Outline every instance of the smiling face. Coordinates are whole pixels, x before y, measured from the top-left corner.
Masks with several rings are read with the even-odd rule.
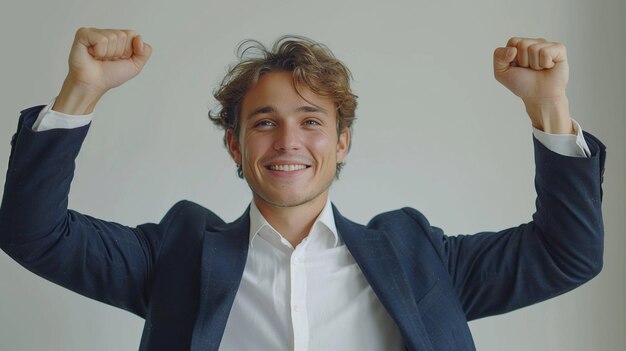
[[[242,166],[244,176],[252,190],[255,202],[259,207],[263,206],[288,207],[317,204],[322,206],[326,201],[329,188],[335,176],[337,164],[343,161],[348,151],[350,134],[347,128],[338,136],[335,105],[331,100],[317,95],[305,87],[299,87],[302,98],[294,88],[291,72],[270,72],[261,76],[256,84],[246,94],[242,103],[240,118],[241,131],[238,138],[228,129],[226,136],[229,151],[234,161]]]

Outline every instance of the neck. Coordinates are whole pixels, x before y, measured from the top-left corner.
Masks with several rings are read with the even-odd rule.
[[[296,206],[282,207],[276,206],[266,202],[255,195],[253,200],[260,212],[273,228],[279,232],[285,239],[289,241],[294,248],[308,235],[316,219],[325,207],[328,197],[327,191],[314,199],[305,203]]]

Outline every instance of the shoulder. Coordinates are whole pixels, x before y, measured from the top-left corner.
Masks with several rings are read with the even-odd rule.
[[[175,223],[185,222],[190,223],[201,221],[209,226],[214,226],[221,225],[225,223],[218,215],[203,206],[188,200],[180,200],[173,205],[167,212],[159,223],[160,226],[168,226]]]
[[[426,231],[430,228],[430,224],[424,215],[419,211],[410,207],[406,207],[381,213],[376,215],[365,225],[354,222],[343,216],[334,206],[335,221],[342,225],[345,224],[357,230],[373,230],[396,231],[396,229],[415,229],[419,228]]]
[[[186,200],[182,200],[175,203],[166,213],[154,229],[150,236],[154,238],[154,249],[158,257],[163,257],[165,252],[173,251],[180,252],[193,252],[199,247],[207,228],[221,225],[225,222],[214,213],[206,208],[196,203]]]
[[[393,227],[397,228],[410,227],[418,227],[425,229],[430,226],[425,216],[419,211],[413,208],[407,207],[402,208],[382,213],[377,215],[370,220],[367,225],[367,228],[376,229],[383,229]]]
[[[373,217],[367,225],[367,229],[381,230],[387,233],[388,238],[393,241],[399,242],[401,245],[421,250],[427,247],[434,247],[437,251],[441,250],[447,239],[447,237],[440,228],[432,226],[431,225],[424,214],[416,209],[409,207],[405,207],[399,209],[382,213]]]

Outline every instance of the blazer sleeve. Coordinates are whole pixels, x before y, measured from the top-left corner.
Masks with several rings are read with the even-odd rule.
[[[147,296],[150,273],[163,229],[157,224],[148,223],[132,227],[102,220],[68,209],[68,196],[75,167],[75,159],[91,124],[73,129],[55,129],[38,132],[32,131],[32,126],[42,106],[37,106],[22,111],[16,132],[11,141],[11,150],[0,212],[0,246],[7,254],[29,270],[51,281],[83,295],[124,309],[145,318],[148,301]]]
[[[568,291],[591,279],[600,272],[603,262],[603,240],[604,232],[601,208],[603,175],[606,154],[604,145],[592,135],[585,131],[585,138],[590,148],[591,156],[587,158],[569,157],[552,152],[534,138],[535,164],[536,211],[532,216],[531,222],[497,232],[484,232],[472,235],[446,236],[440,228],[431,226],[423,216],[421,221],[446,266],[467,318],[470,320],[503,313],[550,298]]]

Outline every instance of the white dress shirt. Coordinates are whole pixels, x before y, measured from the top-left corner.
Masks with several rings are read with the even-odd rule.
[[[381,350],[404,350],[404,344],[398,328],[371,288],[337,231],[329,199],[307,237],[295,248],[267,222],[253,202],[250,206],[250,216],[249,251],[242,279],[230,312],[220,347],[222,351],[239,350],[331,350],[354,351]],[[577,135],[563,135],[549,134],[533,128],[533,135],[550,150],[566,156],[587,157],[590,153],[579,125],[573,121]],[[51,110],[54,100],[40,112],[32,130],[41,131],[56,128],[75,128],[89,124],[93,115],[71,116]]]
[[[330,350],[355,351],[404,350],[404,345],[399,329],[377,297],[338,233],[336,228],[331,204],[329,199],[307,237],[295,248],[268,223],[252,201],[250,208],[250,245],[244,273],[229,316],[219,350]]]

